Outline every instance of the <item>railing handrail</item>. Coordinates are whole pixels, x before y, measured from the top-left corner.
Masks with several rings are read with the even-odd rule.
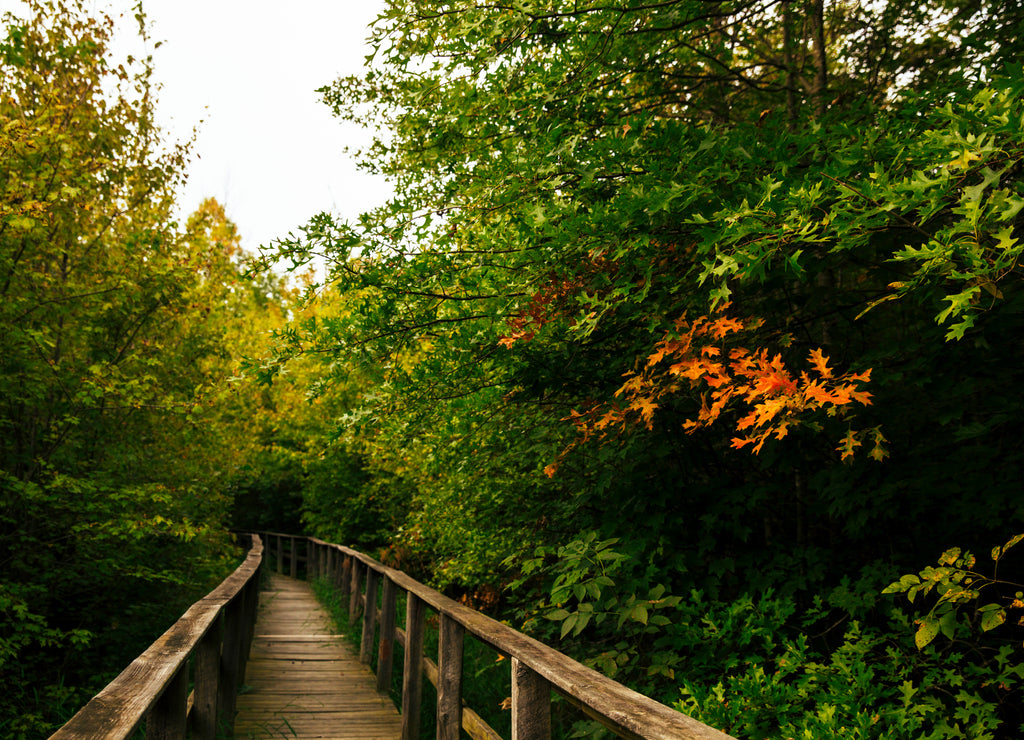
[[[385,578],[385,603],[389,581],[437,611],[443,625],[451,620],[497,651],[510,657],[513,668],[513,717],[526,709],[516,707],[517,695],[537,694],[541,704],[548,702],[552,688],[591,717],[622,737],[649,740],[735,740],[730,736],[635,691],[572,659],[535,639],[449,598],[405,574],[349,547],[295,535],[269,535],[290,539],[289,553],[293,572],[299,559],[295,541],[304,540],[321,550],[321,556],[314,557],[312,549],[307,550],[305,558],[309,572],[332,571],[331,558],[320,559],[324,553],[334,551],[363,564],[367,569],[367,593],[372,593],[373,607],[368,598],[352,592],[354,605],[357,597],[365,600],[363,650],[365,661],[371,652],[376,606],[376,581]],[[461,666],[462,640],[460,632],[456,640],[457,677],[453,679],[457,696],[461,692]],[[441,728],[443,689],[439,684],[439,738],[444,735]],[[527,731],[531,737],[543,737],[548,730]],[[439,660],[439,674],[446,674],[443,653]],[[546,707],[538,713],[541,725],[550,721],[544,717]],[[461,695],[455,701],[455,715],[460,713]],[[416,643],[420,638],[414,638],[413,651],[422,649]],[[513,729],[514,739],[523,732]],[[517,672],[522,673],[523,681],[516,678]],[[418,695],[411,706],[418,707]],[[349,590],[343,576],[342,587]],[[352,583],[358,585],[358,578],[352,577]],[[366,628],[371,630],[367,641]],[[282,552],[279,538],[278,552]]]
[[[206,596],[194,603],[181,618],[52,736],[49,740],[118,739],[130,737],[147,717],[147,737],[183,737],[190,723],[193,738],[214,738],[218,728],[218,714],[230,721],[234,714],[234,702],[248,652],[258,599],[259,573],[263,555],[263,545],[259,536],[253,535],[252,544],[245,560],[237,569]],[[188,658],[195,655],[195,688],[190,696],[188,689]],[[223,621],[223,630],[215,628]]]

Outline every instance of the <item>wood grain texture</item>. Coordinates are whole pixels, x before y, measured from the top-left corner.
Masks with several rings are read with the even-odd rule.
[[[442,615],[440,621],[438,657],[438,680],[436,684],[438,693],[437,708],[437,740],[459,740],[462,723],[462,695],[464,640],[464,628],[446,615]]]
[[[405,651],[403,667],[402,724],[402,740],[415,740],[419,737],[420,717],[422,690],[425,607],[423,601],[410,593],[407,598],[406,609]]]
[[[194,698],[191,716],[191,727],[194,740],[214,740],[217,729],[217,697],[220,680],[219,669],[223,624],[223,615],[207,632],[197,646],[194,658],[195,687],[193,692]]]
[[[540,642],[465,606],[416,581],[404,573],[386,566],[364,554],[341,545],[321,543],[337,549],[356,562],[370,567],[436,611],[454,619],[480,640],[504,654],[516,659],[550,683],[552,689],[621,737],[648,740],[736,740],[730,736],[626,687],[564,655]]]
[[[516,658],[512,658],[512,740],[551,740],[551,689],[549,683],[538,674]]]
[[[378,649],[377,690],[381,692],[387,691],[391,684],[393,670],[395,633],[396,629],[395,619],[396,611],[397,590],[394,584],[388,579],[384,579],[381,614],[380,619],[380,635]]]
[[[163,728],[181,726],[184,720],[184,702],[181,695],[181,688],[187,679],[187,661],[198,643],[217,622],[226,607],[232,608],[241,601],[245,585],[258,576],[263,554],[263,545],[257,536],[244,563],[207,596],[194,603],[181,618],[72,718],[52,736],[50,740],[117,740],[132,736],[150,710],[168,690],[167,706],[176,707],[179,716],[168,718],[163,707],[154,722],[154,733],[166,732]]]
[[[468,736],[474,740],[504,740],[501,736],[495,731],[471,708],[463,702],[461,711],[462,721],[462,728]],[[439,670],[437,664],[428,657],[423,656],[421,662],[423,674],[431,684],[437,687],[439,683]],[[395,628],[395,642],[404,648],[406,644],[404,629]]]
[[[246,672],[246,691],[238,698],[234,737],[246,740],[320,738],[326,740],[397,740],[401,733],[401,718],[390,700],[376,691],[374,675],[342,638],[334,635],[329,619],[305,583],[271,573],[269,589],[262,592],[260,609]]]
[[[377,572],[372,569],[368,569],[366,581],[366,591],[363,599],[364,605],[360,655],[360,661],[366,664],[371,663],[375,635],[376,619],[378,576]]]

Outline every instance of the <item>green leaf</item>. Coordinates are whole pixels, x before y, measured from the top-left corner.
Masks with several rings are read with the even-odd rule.
[[[581,612],[578,616],[573,631],[573,637],[579,636],[589,623],[593,615],[593,612]]]
[[[915,636],[915,643],[918,649],[922,649],[934,640],[939,631],[939,620],[930,616],[920,620],[919,626]]]
[[[578,614],[569,614],[562,624],[560,635],[560,639],[563,639],[572,631],[576,624],[578,618]]]
[[[1007,616],[1005,609],[996,604],[989,604],[980,608],[981,618],[981,629],[987,632],[1005,623]]]
[[[939,627],[942,634],[949,639],[954,639],[955,635],[957,620],[957,612],[953,609],[951,609],[944,613],[939,620]]]

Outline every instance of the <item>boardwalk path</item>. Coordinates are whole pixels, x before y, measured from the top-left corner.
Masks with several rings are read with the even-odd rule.
[[[388,698],[377,693],[373,675],[341,637],[333,636],[329,618],[316,601],[308,584],[271,572],[268,588],[260,594],[260,610],[244,683],[251,689],[239,697],[235,729],[235,737],[243,740],[271,738],[320,738],[334,740],[395,740],[401,736],[401,722],[398,712]]]

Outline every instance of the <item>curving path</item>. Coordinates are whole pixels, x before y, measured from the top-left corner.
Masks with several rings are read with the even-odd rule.
[[[374,676],[367,666],[359,662],[357,654],[333,632],[328,616],[316,600],[308,584],[276,573],[270,573],[267,587],[260,595],[260,609],[245,675],[246,689],[238,698],[234,737],[244,740],[319,738],[325,740],[397,740],[401,735],[401,718],[391,699],[376,692]]]

